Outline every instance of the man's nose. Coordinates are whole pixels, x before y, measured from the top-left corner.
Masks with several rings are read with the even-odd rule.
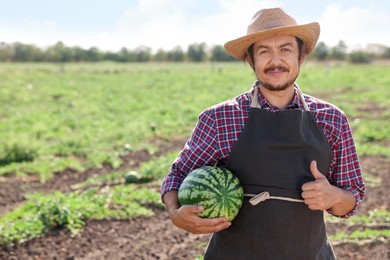
[[[275,51],[271,53],[271,62],[275,64],[278,64],[280,62],[281,58],[280,54],[276,51]]]

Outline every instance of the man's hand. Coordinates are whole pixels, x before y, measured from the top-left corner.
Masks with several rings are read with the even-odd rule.
[[[306,205],[312,210],[323,210],[330,209],[333,215],[341,216],[345,215],[353,209],[356,203],[355,197],[351,191],[347,190],[331,185],[324,175],[317,169],[317,165],[316,161],[312,161],[310,165],[310,170],[312,174],[315,179],[315,181],[305,183],[302,187],[302,196]]]
[[[315,179],[315,181],[305,183],[302,187],[303,191],[302,196],[306,205],[313,210],[325,210],[330,208],[338,202],[340,198],[340,193],[339,189],[331,185],[324,175],[317,169],[317,165],[316,161],[312,161],[310,165],[310,169],[312,174]]]
[[[232,224],[225,217],[211,219],[201,218],[195,214],[203,210],[203,207],[194,205],[188,206],[184,206],[180,207],[178,202],[177,193],[176,191],[172,191],[164,194],[163,200],[168,210],[171,219],[174,225],[187,231],[191,233],[198,234],[207,234],[217,232],[229,227]]]

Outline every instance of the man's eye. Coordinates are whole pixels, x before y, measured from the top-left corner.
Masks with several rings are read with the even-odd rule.
[[[291,52],[291,49],[287,48],[282,48],[282,50],[281,48],[282,52]]]
[[[268,50],[261,50],[260,49],[259,54],[264,54],[268,53]]]

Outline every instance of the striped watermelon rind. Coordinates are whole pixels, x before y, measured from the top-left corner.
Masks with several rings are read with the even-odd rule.
[[[200,205],[204,207],[203,211],[197,213],[199,217],[206,218],[226,217],[231,222],[237,215],[243,203],[244,192],[238,178],[232,174],[228,169],[211,166],[204,166],[190,172],[184,180],[179,189],[178,196],[179,202],[181,206],[186,205]]]

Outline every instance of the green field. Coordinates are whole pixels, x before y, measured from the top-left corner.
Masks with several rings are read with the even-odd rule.
[[[38,214],[42,219],[25,234],[20,236],[21,231],[9,230],[8,237],[0,239],[3,246],[13,241],[23,241],[42,233],[55,223],[60,226],[66,226],[76,233],[84,224],[77,219],[100,218],[131,218],[133,209],[138,214],[150,214],[142,208],[139,198],[131,199],[136,188],[142,197],[159,205],[158,191],[149,192],[145,185],[152,182],[159,183],[168,170],[169,164],[178,152],[171,153],[144,164],[138,169],[144,181],[137,185],[118,185],[113,188],[110,199],[120,206],[121,211],[102,211],[101,206],[107,202],[107,196],[97,190],[100,184],[121,179],[124,173],[114,171],[123,163],[119,156],[145,149],[152,155],[161,149],[154,140],[184,139],[189,136],[198,116],[205,108],[239,94],[249,89],[254,81],[254,73],[244,63],[152,64],[80,63],[80,64],[0,64],[0,177],[32,175],[39,176],[42,183],[52,178],[54,173],[69,168],[79,171],[110,165],[114,170],[109,174],[91,179],[77,185],[73,194],[58,193],[50,199],[41,194],[30,195],[28,202],[13,212],[0,218],[0,227],[6,228],[7,223],[25,222]],[[327,73],[325,65],[308,63],[302,67],[298,82],[303,92],[319,97],[338,106],[347,113],[353,130],[359,156],[377,156],[390,159],[390,82],[389,65],[359,65],[333,64]],[[90,205],[90,211],[80,213],[80,204]],[[67,211],[61,212],[61,205],[70,205]],[[78,211],[81,215],[71,215],[71,211]],[[56,212],[50,205],[57,206]]]
[[[210,104],[227,98],[249,88],[253,78],[243,65],[227,64],[127,64],[121,65],[105,63],[103,64],[72,64],[63,66],[44,64],[20,64],[13,65],[3,64],[0,68],[0,95],[1,109],[0,113],[1,127],[0,175],[9,174],[10,172],[34,174],[40,174],[43,179],[50,178],[51,172],[60,170],[68,165],[79,169],[98,166],[106,162],[115,166],[119,163],[117,159],[119,154],[132,150],[146,149],[155,150],[148,142],[157,135],[161,138],[171,138],[175,136],[188,136],[200,112]]]
[[[149,141],[157,136],[168,139],[179,136],[188,136],[197,119],[197,115],[208,106],[234,96],[248,89],[254,80],[254,74],[242,63],[218,64],[125,64],[100,63],[96,64],[68,64],[64,65],[38,64],[1,64],[0,69],[0,136],[0,176],[12,173],[23,174],[39,174],[43,180],[50,178],[51,173],[70,166],[79,170],[107,163],[116,166],[120,163],[117,156],[122,153],[143,148],[155,150]],[[388,140],[390,131],[389,117],[390,77],[387,66],[365,65],[332,66],[330,73],[326,73],[324,65],[305,64],[298,81],[303,91],[317,96],[337,105],[347,113],[350,119],[360,153],[390,156],[389,148],[381,145]]]

